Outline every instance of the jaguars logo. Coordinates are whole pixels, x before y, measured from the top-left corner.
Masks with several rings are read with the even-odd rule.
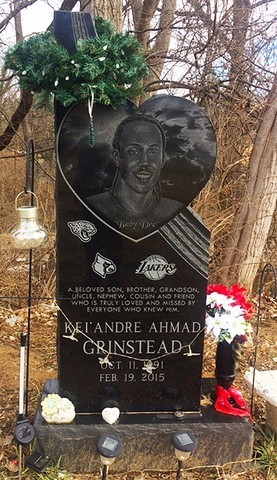
[[[86,243],[90,241],[92,237],[96,234],[97,230],[95,226],[95,225],[88,221],[84,220],[78,220],[76,221],[71,221],[67,223],[68,227],[69,227],[72,234],[78,237],[81,241]]]

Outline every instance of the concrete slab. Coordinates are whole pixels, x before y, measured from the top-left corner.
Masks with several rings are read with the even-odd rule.
[[[263,371],[255,370],[254,387],[254,391],[260,396],[266,400],[266,422],[273,430],[277,430],[277,370],[271,370]],[[244,374],[244,380],[249,387],[252,388],[253,382],[253,367],[250,367],[248,371]]]

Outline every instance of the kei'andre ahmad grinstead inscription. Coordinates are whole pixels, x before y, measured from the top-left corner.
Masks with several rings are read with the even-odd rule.
[[[79,351],[81,365],[86,364],[85,358],[91,358],[94,372],[94,389],[97,385],[101,395],[101,385],[108,398],[124,402],[124,391],[133,393],[143,385],[145,391],[140,393],[140,398],[147,402],[147,398],[151,397],[153,410],[153,400],[158,401],[154,390],[160,391],[159,395],[168,399],[165,403],[170,410],[182,406],[181,398],[183,394],[172,375],[176,367],[176,359],[179,353],[184,363],[186,357],[197,359],[202,355],[201,344],[198,339],[203,332],[202,321],[193,320],[183,313],[190,309],[194,312],[199,302],[199,289],[192,287],[164,287],[152,286],[120,287],[70,286],[67,293],[71,298],[71,316],[75,308],[82,320],[64,322],[63,339],[73,342],[80,341],[81,351]],[[146,410],[134,399],[124,408],[133,410],[135,405],[141,411]],[[180,379],[179,373],[185,373],[181,365],[176,372],[175,377]],[[150,371],[147,359],[153,359]],[[86,370],[85,377],[90,378],[92,373]],[[104,352],[111,352],[106,362]],[[97,398],[96,392],[91,396]],[[193,368],[192,361],[189,368]]]

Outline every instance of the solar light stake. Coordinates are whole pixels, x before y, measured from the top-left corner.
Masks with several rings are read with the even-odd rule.
[[[23,418],[24,398],[24,373],[25,367],[24,369],[25,357],[25,353],[26,341],[27,335],[22,333],[20,335],[20,363],[19,384],[19,401],[18,416],[18,420]]]
[[[108,475],[108,470],[109,466],[105,464],[103,464],[103,467],[102,480],[106,480]]]
[[[176,480],[180,480],[184,478],[183,468],[183,464],[190,456],[191,452],[195,450],[197,446],[197,442],[195,438],[192,434],[188,434],[187,432],[180,432],[172,434],[171,441],[173,446],[175,450],[175,455],[178,460],[178,466],[176,476]]]
[[[178,466],[176,476],[176,480],[183,480],[184,478],[183,465],[183,461],[179,460],[178,461]]]
[[[29,250],[29,264],[28,299],[28,326],[27,333],[28,337],[26,371],[26,392],[25,415],[27,418],[28,412],[28,394],[29,372],[30,342],[30,330],[31,308],[32,273],[32,249],[40,246],[48,239],[48,234],[45,228],[39,224],[37,217],[38,215],[38,199],[34,192],[34,170],[35,164],[34,145],[33,140],[29,140],[27,145],[26,158],[26,170],[24,190],[18,194],[15,200],[15,208],[18,218],[17,225],[11,230],[10,235],[11,241],[15,248],[24,249]],[[18,201],[20,197],[24,197],[24,206],[18,206]]]
[[[28,249],[28,250],[39,247],[47,240],[48,236],[46,229],[41,225],[39,223],[37,218],[38,214],[38,206],[28,205],[18,206],[18,200],[22,195],[26,195],[24,191],[21,191],[17,196],[15,200],[15,207],[18,217],[18,221],[15,227],[11,230],[10,234],[12,243],[15,248],[24,249]],[[36,199],[36,203],[38,204],[38,199],[36,195],[31,191],[26,192],[31,195]]]
[[[17,419],[15,431],[15,438],[19,446],[19,480],[21,480],[22,472],[22,446],[31,443],[35,435],[34,429],[32,425],[28,422],[28,419],[24,415],[24,391],[25,369],[25,352],[27,335],[22,333],[21,332],[20,339],[20,361],[19,384],[19,402]]]
[[[119,457],[122,452],[123,448],[123,444],[118,438],[113,435],[104,435],[100,436],[97,442],[97,450],[100,456],[100,459],[103,466],[102,475],[102,480],[107,480],[109,466],[114,462],[117,457]]]

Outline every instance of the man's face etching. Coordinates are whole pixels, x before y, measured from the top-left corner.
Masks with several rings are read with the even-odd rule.
[[[122,135],[120,142],[120,151],[115,150],[114,157],[116,164],[119,169],[119,173],[124,181],[130,188],[138,193],[146,193],[152,190],[158,181],[164,161],[163,145],[163,141],[161,133],[157,127],[153,123],[141,120],[137,120],[125,126]]]

